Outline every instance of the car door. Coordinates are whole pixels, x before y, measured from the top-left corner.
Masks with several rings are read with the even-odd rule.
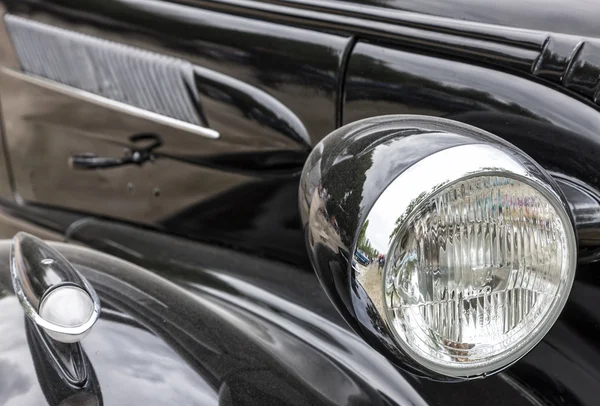
[[[272,253],[283,247],[303,243],[297,222],[297,208],[289,203],[297,195],[297,176],[313,143],[335,128],[340,66],[348,36],[324,33],[272,20],[270,13],[254,14],[243,8],[216,11],[196,5],[152,0],[140,2],[118,0],[54,1],[6,1],[2,21],[2,71],[0,75],[3,120],[7,150],[13,164],[14,192],[24,204],[52,207],[140,224],[184,235]]]

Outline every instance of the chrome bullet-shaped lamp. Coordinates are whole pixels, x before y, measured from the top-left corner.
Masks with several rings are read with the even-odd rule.
[[[577,257],[577,243],[573,219],[562,192],[547,172],[522,151],[501,139],[480,129],[449,120],[420,116],[383,116],[352,123],[335,131],[315,147],[305,166],[300,187],[300,205],[309,254],[322,284],[336,306],[354,329],[397,365],[422,375],[442,380],[458,380],[482,377],[501,370],[525,355],[544,337],[558,317],[567,299],[573,282]],[[383,270],[373,266],[360,270],[351,264],[356,249],[368,250],[382,258]]]
[[[26,233],[21,232],[15,235],[11,249],[10,262],[11,274],[14,290],[25,312],[26,316],[30,319],[54,340],[64,343],[76,343],[85,337],[99,317],[100,311],[100,301],[95,291],[89,282],[57,251],[41,240]]]

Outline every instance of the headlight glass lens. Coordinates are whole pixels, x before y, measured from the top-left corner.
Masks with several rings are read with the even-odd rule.
[[[384,303],[386,317],[402,347],[415,359],[433,370],[447,375],[462,376],[478,375],[519,358],[544,336],[562,309],[559,298],[568,295],[573,279],[572,257],[575,251],[575,240],[566,212],[557,199],[550,198],[522,180],[505,177],[484,175],[461,180],[439,190],[416,205],[394,232],[383,275]]]

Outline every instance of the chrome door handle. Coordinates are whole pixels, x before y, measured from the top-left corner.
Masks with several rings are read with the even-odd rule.
[[[138,143],[146,141],[151,141],[151,143],[143,147],[135,147],[128,149],[128,153],[124,156],[119,158],[113,157],[100,157],[93,153],[84,153],[72,155],[69,160],[69,164],[71,168],[84,170],[99,169],[103,169],[133,164],[140,166],[146,162],[155,160],[154,150],[163,145],[162,139],[159,135],[151,133],[136,134],[130,137],[130,141],[134,143]]]

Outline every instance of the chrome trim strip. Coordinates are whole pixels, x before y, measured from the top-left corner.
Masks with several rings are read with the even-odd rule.
[[[2,67],[0,72],[9,76],[37,86],[69,96],[74,98],[119,112],[128,114],[191,133],[197,135],[211,139],[220,139],[220,133],[212,129],[198,126],[155,113],[120,102],[96,95],[92,93],[71,87],[36,76],[27,74],[10,69]]]

